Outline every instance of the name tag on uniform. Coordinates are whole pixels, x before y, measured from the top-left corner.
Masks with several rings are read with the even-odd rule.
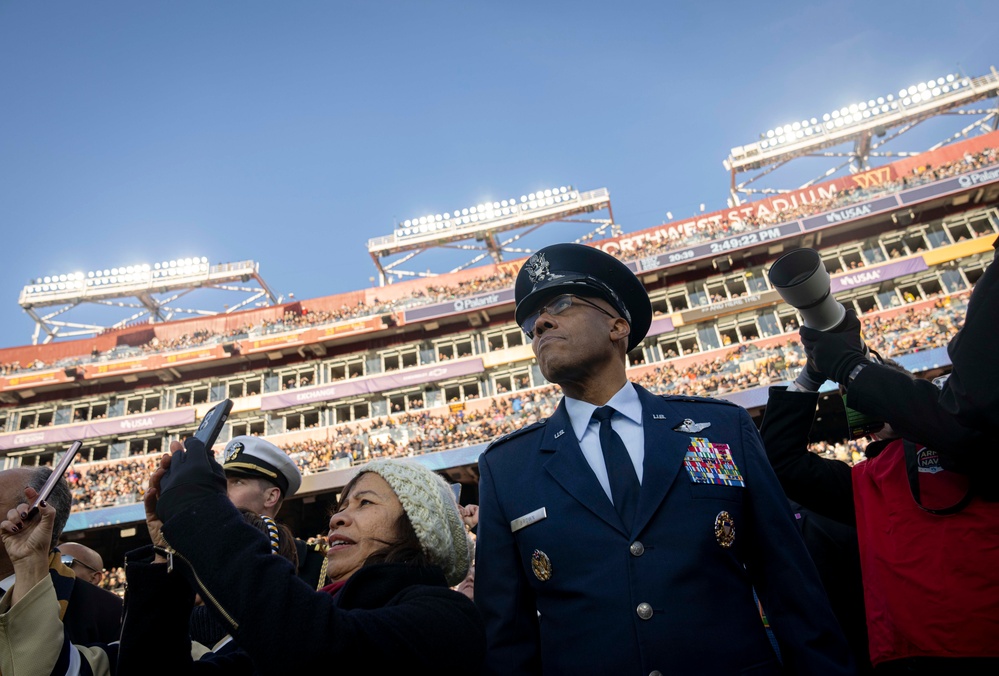
[[[546,508],[542,507],[534,511],[515,519],[510,522],[511,532],[515,532],[523,528],[546,518],[547,517]]]

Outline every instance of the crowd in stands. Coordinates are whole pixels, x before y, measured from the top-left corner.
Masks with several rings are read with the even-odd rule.
[[[429,285],[423,289],[414,290],[411,295],[412,298],[420,299],[426,303],[435,303],[509,288],[514,284],[516,275],[508,271],[501,271],[496,275],[489,277],[478,277],[451,285]]]
[[[245,326],[229,330],[220,334],[206,330],[201,330],[172,339],[162,340],[154,336],[150,342],[141,346],[141,350],[145,353],[151,353],[181,350],[199,346],[211,342],[223,341],[247,336],[252,329],[253,325],[243,325]]]
[[[260,326],[244,326],[221,335],[203,330],[171,340],[155,339],[133,350],[117,348],[114,354],[99,353],[49,364],[37,360],[28,366],[16,362],[0,364],[0,375],[6,376],[17,372],[69,366],[116,358],[177,350],[253,334],[278,333],[311,326],[323,325],[400,311],[413,306],[436,303],[507,288],[513,284],[514,276],[509,271],[497,275],[483,276],[453,284],[437,285],[431,284],[411,292],[409,296],[398,300],[382,302],[375,299],[372,304],[345,305],[335,311],[317,311],[306,309],[300,312],[287,311],[281,320],[263,322]],[[633,249],[614,254],[628,260],[644,257],[772,226],[824,212],[993,165],[999,160],[999,150],[990,148],[975,154],[966,154],[964,158],[936,166],[924,165],[913,170],[911,174],[868,188],[857,187],[837,192],[831,197],[773,212],[760,217],[743,215],[740,220],[721,219],[704,223],[700,229],[681,239],[644,242]],[[894,250],[892,256],[900,255],[900,251]],[[850,268],[861,266],[857,263]]]
[[[739,220],[722,217],[717,220],[707,220],[698,230],[679,239],[647,240],[628,253],[629,258],[643,257],[680,249],[696,244],[734,236],[831,211],[924,184],[940,180],[995,164],[999,155],[997,149],[989,148],[975,154],[966,154],[965,158],[936,166],[926,165],[915,168],[911,174],[867,188],[856,187],[840,191],[829,197],[760,215],[740,215]]]
[[[416,410],[328,427],[326,438],[314,438],[282,446],[294,458],[305,475],[385,457],[410,456],[489,442],[552,413],[560,396],[555,386],[544,386],[490,397],[488,408],[473,410]],[[646,371],[636,382],[653,392],[701,396],[717,396],[793,379],[805,362],[805,354],[796,339],[782,345],[762,348],[752,343],[743,344],[723,355],[679,366],[672,358]],[[906,309],[890,317],[875,315],[863,318],[869,346],[883,355],[894,357],[945,345],[961,326],[966,309],[967,294],[942,298],[932,306]],[[73,469],[68,476],[77,509],[90,509],[137,501],[158,458],[137,456],[125,460],[100,462]],[[832,442],[815,449],[834,458],[851,459],[862,451],[863,442]]]
[[[512,285],[514,278],[512,273],[502,272],[498,275],[478,277],[451,285],[428,285],[414,290],[406,297],[393,301],[380,302],[376,298],[373,304],[358,303],[352,306],[346,305],[335,311],[316,311],[305,309],[301,312],[288,311],[281,320],[263,322],[261,333],[277,333],[305,327],[335,323],[363,317],[395,312],[414,306],[446,301],[506,288]]]
[[[7,363],[0,363],[0,376],[6,376],[15,374],[19,372],[45,369],[47,366],[42,360],[35,360],[27,365],[23,365],[18,361],[14,361]]]
[[[74,466],[67,472],[66,477],[73,495],[74,508],[79,510],[111,506],[115,504],[136,502],[142,495],[148,479],[158,463],[158,457],[147,456],[140,458],[132,458],[108,464],[92,464],[85,466]]]
[[[260,332],[265,334],[280,333],[313,326],[331,324],[361,317],[373,316],[388,313],[397,310],[398,302],[380,302],[376,300],[373,304],[369,305],[360,302],[352,306],[344,305],[339,309],[331,311],[319,311],[304,309],[300,312],[286,311],[282,319],[271,321],[264,321],[261,326]]]
[[[114,593],[120,597],[124,597],[126,586],[125,570],[124,567],[113,567],[107,569],[105,573],[102,577],[98,585],[101,588]]]

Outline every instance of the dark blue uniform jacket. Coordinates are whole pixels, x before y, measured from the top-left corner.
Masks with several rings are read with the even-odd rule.
[[[757,430],[745,410],[723,401],[654,395],[636,386],[643,405],[645,456],[638,516],[631,532],[625,531],[612,505],[582,455],[563,403],[550,418],[496,441],[480,458],[480,503],[475,596],[486,620],[488,647],[486,666],[488,673],[663,674],[844,674],[853,672],[848,649],[793,520],[783,492],[767,462]],[[699,444],[711,456],[724,458],[726,448],[736,469],[731,486],[708,483],[687,450]],[[752,592],[756,589],[779,643],[783,668],[769,640]],[[510,522],[543,509],[545,516],[513,532]],[[674,430],[686,420],[711,425],[696,434]],[[735,530],[729,547],[722,546],[730,534],[725,525]]]

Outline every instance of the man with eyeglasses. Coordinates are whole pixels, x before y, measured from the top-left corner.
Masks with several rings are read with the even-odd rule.
[[[592,247],[559,243],[536,252],[521,269],[515,286],[516,320],[528,336],[542,374],[565,394],[553,416],[495,441],[480,458],[480,520],[478,525],[476,599],[487,623],[487,673],[670,674],[852,674],[850,653],[796,528],[785,497],[766,459],[758,433],[746,410],[722,400],[655,395],[627,380],[625,355],[639,345],[651,326],[652,308],[644,286],[624,263]],[[769,634],[760,607],[773,629]]]
[[[68,566],[65,559],[68,554],[55,546],[71,512],[72,496],[65,478],[59,480],[47,501],[56,511],[51,546],[48,574],[52,581],[52,585],[32,584],[25,590],[19,605],[58,603],[65,633],[71,642],[83,644],[99,642],[111,642],[118,639],[121,631],[122,600],[114,594],[90,584],[80,572],[87,569],[79,565]],[[53,470],[45,467],[27,468],[16,468],[0,471],[0,515],[6,515],[19,504],[25,502],[25,488],[29,487],[39,491]],[[0,647],[13,639],[19,625],[9,621],[8,613],[12,612],[14,584],[25,584],[25,579],[16,572],[21,561],[15,563],[5,547],[0,547],[0,632]],[[0,667],[8,662],[9,652],[0,648]],[[8,669],[0,668],[4,674]]]
[[[73,570],[78,579],[82,579],[94,585],[99,585],[104,575],[104,567],[103,560],[99,553],[84,545],[74,542],[65,542],[58,545],[61,556],[62,563]]]

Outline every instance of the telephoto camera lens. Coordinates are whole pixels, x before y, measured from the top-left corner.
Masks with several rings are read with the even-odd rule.
[[[804,325],[817,330],[827,331],[833,329],[843,321],[845,314],[845,307],[832,296],[830,288],[830,277],[817,252],[811,249],[803,248],[786,253],[776,260],[770,268],[769,275],[772,284],[785,301],[800,312]]]

